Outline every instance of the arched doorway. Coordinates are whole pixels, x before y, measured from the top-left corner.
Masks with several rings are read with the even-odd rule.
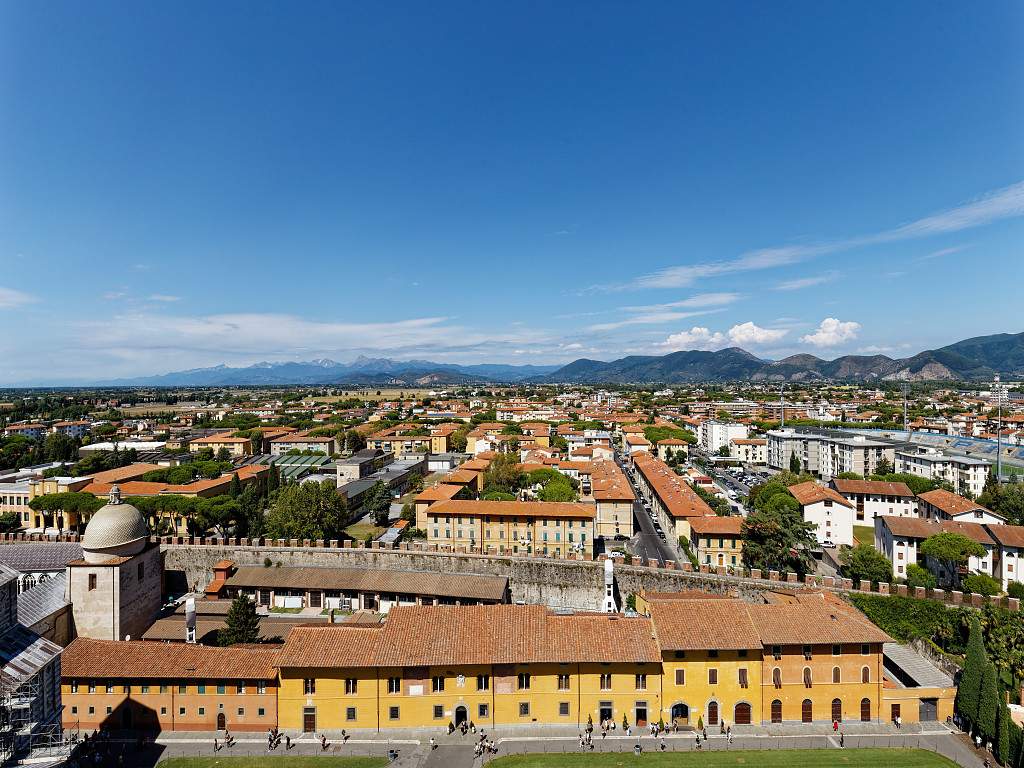
[[[735,705],[733,718],[734,724],[741,725],[747,725],[751,723],[751,704],[744,702],[740,702]]]
[[[782,701],[777,699],[771,702],[770,718],[772,723],[782,723]]]
[[[861,703],[860,711],[861,720],[868,723],[871,719],[871,702],[869,698],[862,698]]]
[[[842,722],[842,703],[840,699],[837,698],[832,700],[831,710],[832,720],[838,722]]]
[[[455,710],[455,718],[454,722],[457,727],[468,720],[467,707],[459,705]]]
[[[707,710],[707,725],[719,725],[719,706],[717,701],[712,701],[708,703]]]
[[[806,699],[802,701],[801,714],[801,720],[805,723],[811,723],[813,720],[813,705],[811,699]]]
[[[689,725],[689,707],[684,703],[676,703],[671,707],[670,714],[672,722],[678,725]]]
[[[217,730],[226,730],[226,718],[224,712],[219,712],[217,715]]]

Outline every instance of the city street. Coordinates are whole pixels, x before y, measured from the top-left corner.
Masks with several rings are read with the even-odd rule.
[[[633,505],[634,527],[634,535],[630,542],[630,552],[636,556],[646,560],[657,559],[662,566],[667,562],[672,561],[678,563],[678,558],[674,547],[658,534],[650,517],[642,502],[643,497],[633,477],[632,470],[623,464],[620,453],[616,452],[615,459],[626,476],[637,498]]]

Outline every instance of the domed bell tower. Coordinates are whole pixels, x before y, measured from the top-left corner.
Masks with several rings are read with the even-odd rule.
[[[83,559],[67,564],[67,598],[71,602],[75,634],[89,638],[115,640],[138,639],[152,623],[160,607],[162,586],[162,566],[159,545],[150,543],[148,537],[148,526],[144,517],[135,507],[122,501],[119,486],[113,485],[110,490],[108,503],[96,512],[88,522],[82,542]]]

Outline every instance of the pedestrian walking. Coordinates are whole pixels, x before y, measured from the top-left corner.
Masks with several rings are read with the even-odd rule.
[[[840,732],[839,736],[839,740],[840,748],[844,748],[845,744],[844,732]]]
[[[290,736],[286,735],[285,738],[286,753],[291,747],[291,740]]]

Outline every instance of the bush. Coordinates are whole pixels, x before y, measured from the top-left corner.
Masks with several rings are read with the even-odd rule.
[[[976,573],[964,578],[962,584],[964,592],[969,593],[974,593],[986,596],[992,596],[1001,593],[1001,585],[999,581],[988,575],[983,573]]]
[[[1018,599],[1024,599],[1024,583],[1017,581],[1009,583],[1007,593],[1010,597]]]
[[[933,588],[937,586],[937,579],[928,569],[916,563],[912,563],[907,566],[907,573],[906,580],[907,586],[911,588],[918,587]]]

